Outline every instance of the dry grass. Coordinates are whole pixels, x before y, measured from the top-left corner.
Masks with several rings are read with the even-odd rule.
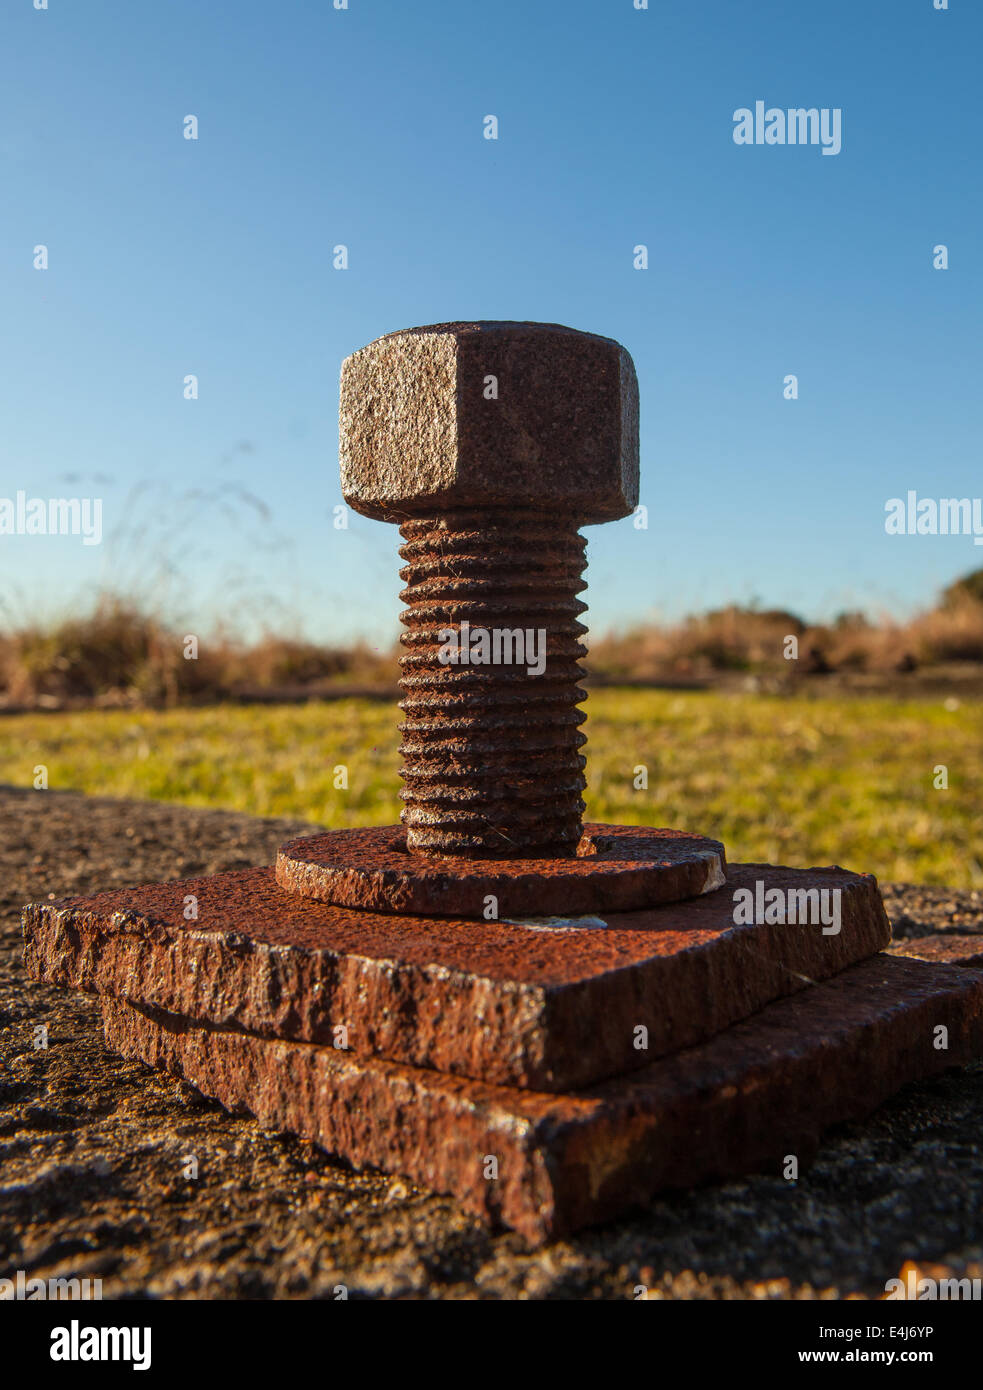
[[[674,677],[703,678],[722,672],[769,673],[789,678],[836,671],[882,673],[906,672],[949,662],[983,662],[983,601],[962,590],[949,593],[940,605],[903,624],[884,618],[875,623],[861,613],[845,613],[830,625],[811,625],[789,612],[729,607],[668,626],[643,625],[592,644],[589,663],[592,672],[607,679],[645,682]]]
[[[248,647],[222,631],[200,641],[196,660],[187,658],[184,635],[138,604],[107,595],[87,615],[71,617],[53,625],[26,624],[0,635],[0,704],[43,708],[82,702],[106,706],[164,706],[269,693],[330,691],[331,687],[392,688],[396,671],[396,652],[321,646],[296,637],[270,633]],[[733,672],[767,675],[785,689],[812,675],[834,672],[889,675],[956,662],[983,663],[983,571],[949,588],[937,606],[904,624],[848,612],[829,625],[808,624],[793,613],[732,606],[669,625],[647,624],[592,642],[588,664],[591,674],[607,682],[656,683],[670,679],[705,679]],[[790,638],[797,644],[795,659],[790,659]]]
[[[24,626],[0,637],[0,687],[8,704],[43,706],[83,700],[104,705],[160,706],[301,687],[316,688],[336,681],[355,686],[393,683],[394,654],[381,655],[361,647],[346,649],[320,646],[298,639],[269,635],[248,646],[221,634],[199,642],[196,656],[190,656],[185,636],[153,616],[117,598],[106,597],[86,616],[67,619],[51,627]]]

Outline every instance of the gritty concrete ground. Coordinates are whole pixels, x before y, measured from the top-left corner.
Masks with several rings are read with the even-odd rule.
[[[26,981],[22,967],[19,910],[24,902],[270,862],[283,838],[311,828],[294,821],[0,787],[0,1275],[102,1277],[104,1297],[204,1298],[331,1297],[342,1283],[352,1298],[632,1298],[639,1283],[667,1298],[785,1298],[878,1297],[905,1261],[942,1266],[945,1276],[983,1276],[983,1064],[909,1087],[866,1123],[831,1133],[816,1163],[795,1183],[764,1176],[663,1197],[636,1217],[529,1253],[516,1235],[490,1233],[460,1212],[451,1198],[431,1194],[398,1177],[355,1173],[300,1140],[264,1133],[249,1117],[231,1116],[181,1083],[105,1052],[95,1000]],[[898,935],[919,936],[934,931],[983,934],[983,895],[891,885],[884,893]],[[48,1026],[48,1050],[34,1049],[35,1028]],[[191,1156],[198,1160],[197,1180],[184,1176]]]

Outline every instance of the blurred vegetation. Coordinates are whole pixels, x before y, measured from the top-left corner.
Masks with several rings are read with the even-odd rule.
[[[721,836],[735,859],[801,863],[837,861],[893,879],[967,887],[983,887],[983,727],[979,698],[937,696],[904,694],[912,672],[983,661],[983,574],[982,569],[947,588],[937,606],[903,624],[845,612],[829,625],[814,625],[787,611],[732,606],[671,625],[646,624],[593,642],[587,664],[596,683],[588,702],[589,815],[598,820],[685,825]],[[46,767],[49,787],[301,816],[335,826],[394,823],[400,808],[395,704],[357,697],[374,691],[394,695],[398,652],[325,646],[274,633],[247,645],[221,631],[199,641],[196,659],[187,659],[186,636],[137,603],[106,596],[91,611],[47,626],[27,624],[0,634],[0,703],[15,709],[0,719],[0,780],[30,787],[38,764]],[[886,675],[888,695],[857,696],[816,676]],[[720,691],[686,693],[617,687],[691,681],[720,684]],[[933,768],[947,766],[949,789],[934,789]],[[634,787],[639,766],[647,768],[648,789]],[[347,768],[347,789],[335,788],[338,766]],[[798,643],[798,660],[784,657],[791,637]]]
[[[983,888],[983,722],[978,701],[839,696],[797,700],[762,694],[595,689],[587,699],[588,815],[595,820],[679,826],[718,835],[733,859],[811,865],[836,862],[889,879],[970,888]],[[400,809],[397,710],[386,702],[341,698],[329,703],[278,705],[222,705],[151,712],[143,709],[16,714],[0,719],[0,781],[30,787],[39,764],[45,767],[50,788],[232,808],[259,815],[286,814],[337,827],[396,823]],[[941,763],[948,768],[948,790],[934,789],[934,769]],[[336,768],[347,768],[347,789],[335,788]],[[646,768],[647,788],[635,788],[640,766]]]
[[[50,627],[26,626],[0,635],[0,689],[8,704],[56,707],[76,700],[106,705],[159,706],[261,695],[267,692],[326,687],[339,682],[351,686],[392,686],[396,678],[395,653],[380,654],[366,647],[334,648],[271,634],[247,646],[221,633],[198,642],[196,657],[187,656],[187,637],[147,612],[114,597],[104,597],[89,615],[65,620]]]
[[[843,612],[831,624],[810,624],[791,612],[731,606],[670,625],[643,624],[621,634],[608,636],[591,645],[590,670],[612,679],[655,681],[669,677],[706,677],[726,671],[754,674],[780,674],[790,678],[839,672],[899,675],[951,662],[983,663],[983,573],[981,569],[948,588],[937,606],[903,623],[884,618],[874,622],[861,612]],[[788,661],[784,654],[788,637],[797,640],[797,659]]]
[[[221,631],[199,641],[196,660],[186,657],[186,636],[137,604],[107,595],[88,613],[46,626],[26,624],[0,633],[0,706],[55,708],[88,703],[109,707],[163,707],[217,701],[370,689],[393,690],[397,673],[397,651],[323,646],[295,637],[269,634],[248,646]],[[606,683],[650,683],[711,680],[742,673],[770,678],[773,688],[793,689],[810,677],[835,673],[898,676],[955,662],[983,664],[983,568],[947,588],[937,606],[903,623],[846,611],[830,624],[812,624],[788,611],[731,606],[672,624],[645,623],[592,641],[587,666],[592,677]],[[786,656],[790,637],[798,644],[795,661]]]

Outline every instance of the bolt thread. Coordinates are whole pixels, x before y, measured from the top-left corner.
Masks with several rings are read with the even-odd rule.
[[[584,626],[577,619],[587,606],[576,597],[584,588],[585,543],[572,520],[528,512],[480,512],[408,520],[401,524],[404,591],[401,673],[403,812],[408,851],[434,856],[555,857],[574,854],[582,832],[584,769],[580,679]],[[483,632],[504,662],[442,661],[451,631],[462,653],[481,646]],[[534,646],[517,653],[503,634],[534,632]],[[541,674],[528,674],[543,649],[540,633],[545,631],[545,662]]]

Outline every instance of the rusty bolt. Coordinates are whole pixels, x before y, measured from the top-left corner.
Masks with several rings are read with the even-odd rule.
[[[433,325],[385,335],[344,360],[341,379],[341,475],[344,500],[364,515],[400,524],[405,569],[401,678],[404,823],[409,851],[429,855],[548,857],[575,854],[582,830],[584,774],[581,679],[584,546],[578,527],[629,515],[638,496],[638,392],[630,354],[613,340],[546,323],[475,322]],[[545,633],[545,662],[531,659]]]

